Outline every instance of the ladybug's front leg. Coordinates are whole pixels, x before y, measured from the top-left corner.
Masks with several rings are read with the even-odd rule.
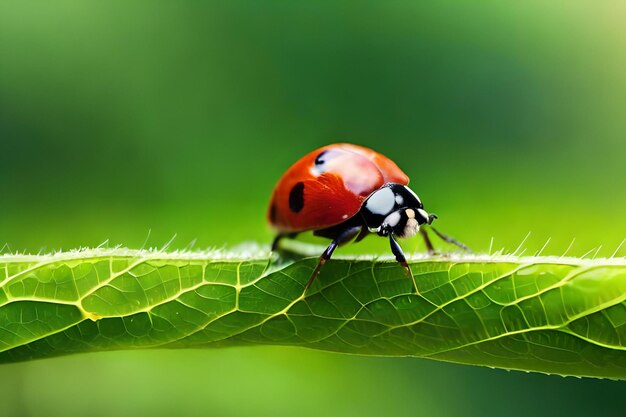
[[[389,233],[390,244],[392,252],[399,263],[404,267],[406,272],[411,278],[415,287],[416,293],[419,293],[416,283],[415,279],[409,266],[407,262],[404,254],[400,246],[395,239],[392,233]]]
[[[319,274],[322,267],[331,257],[336,247],[341,245],[350,241],[361,232],[363,226],[356,226],[350,227],[343,231],[334,239],[323,253],[320,258],[317,265],[312,274],[305,288],[305,292],[309,288],[314,280]]]
[[[434,249],[434,247],[425,229],[421,227],[419,231],[423,238],[429,255],[435,255],[436,253]]]

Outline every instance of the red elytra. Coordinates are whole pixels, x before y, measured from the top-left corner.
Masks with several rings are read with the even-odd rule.
[[[341,223],[357,214],[366,198],[387,183],[409,184],[409,178],[393,161],[381,154],[365,147],[346,143],[325,146],[307,154],[290,167],[279,180],[273,192],[267,216],[271,225],[281,233],[293,233],[330,227]],[[325,161],[324,171],[316,170],[316,161],[322,154]],[[294,195],[301,187],[303,195],[295,197],[304,204],[294,206]]]

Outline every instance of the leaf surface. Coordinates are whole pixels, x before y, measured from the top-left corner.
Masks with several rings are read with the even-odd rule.
[[[394,261],[359,259],[332,259],[305,295],[303,290],[317,259],[309,257],[269,267],[267,258],[219,253],[165,253],[116,249],[65,253],[48,256],[0,256],[0,362],[13,362],[80,352],[140,348],[191,348],[254,344],[293,345],[353,354],[420,357],[470,364],[548,373],[626,379],[626,260],[583,260],[572,258],[463,257],[414,259],[410,264],[421,292],[415,295],[411,281]]]

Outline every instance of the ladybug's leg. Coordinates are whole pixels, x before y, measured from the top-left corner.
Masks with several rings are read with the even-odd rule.
[[[425,229],[424,228],[420,228],[420,233],[422,236],[424,240],[429,255],[434,255],[435,251],[431,241]]]
[[[361,232],[362,226],[359,225],[348,228],[341,232],[330,244],[320,257],[319,261],[310,278],[305,288],[305,291],[310,287],[314,280],[319,274],[322,267],[331,257],[336,247],[341,245],[350,241],[357,235]]]
[[[356,236],[355,242],[359,242],[371,233],[366,227],[363,227],[361,231],[357,237]]]
[[[279,241],[286,237],[290,238],[292,239],[296,237],[298,233],[280,233],[278,234],[277,234],[272,243],[271,248],[271,252],[275,252],[278,248]]]
[[[271,248],[271,252],[275,252],[277,250],[278,246],[279,243],[282,238],[286,236],[283,234],[277,234],[273,240],[272,243]]]
[[[407,262],[404,254],[400,246],[394,238],[393,234],[391,232],[389,235],[391,249],[397,261],[404,267],[406,272],[411,278],[415,287],[416,293],[419,293],[416,283],[415,279],[409,266]]]
[[[447,242],[455,245],[461,248],[466,251],[471,252],[472,252],[470,248],[465,245],[457,240],[451,237],[440,232],[431,226],[431,229],[443,240]]]

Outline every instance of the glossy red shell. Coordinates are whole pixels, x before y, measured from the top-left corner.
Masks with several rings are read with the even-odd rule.
[[[407,185],[409,180],[406,174],[390,159],[370,149],[355,145],[342,143],[325,146],[306,155],[289,168],[277,183],[272,196],[268,212],[268,219],[271,225],[281,233],[299,232],[330,227],[343,222],[358,213],[365,199],[372,193],[387,183],[397,183]],[[290,204],[290,194],[297,191],[298,205]],[[322,165],[316,164],[316,159],[324,152]]]

